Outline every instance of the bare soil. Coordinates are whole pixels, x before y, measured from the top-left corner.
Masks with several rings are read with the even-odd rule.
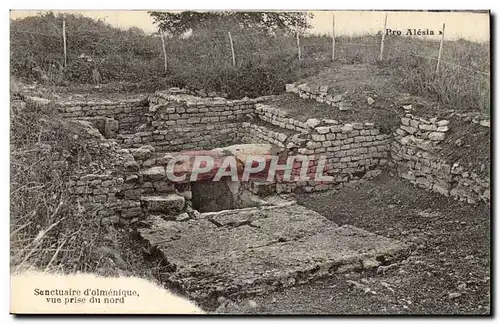
[[[490,128],[451,116],[449,128],[445,141],[441,144],[442,148],[440,155],[448,160],[459,164],[463,166],[468,170],[472,170],[482,176],[484,175],[489,176],[491,163],[491,132]]]
[[[294,94],[285,93],[266,103],[281,109],[287,111],[289,117],[302,121],[312,118],[323,119],[334,119],[341,123],[356,122],[374,122],[377,127],[388,132],[396,128],[399,122],[398,111],[392,106],[388,106],[384,108],[373,107],[369,107],[362,105],[355,105],[349,110],[342,111],[337,108],[324,103],[318,102],[312,99],[303,99]]]
[[[389,315],[394,314],[417,315],[490,315],[490,293],[491,289],[490,272],[490,208],[486,204],[470,205],[414,187],[410,184],[386,172],[375,180],[364,184],[357,188],[348,188],[335,192],[304,194],[296,197],[299,203],[310,209],[318,212],[339,225],[349,224],[409,244],[412,252],[408,258],[388,267],[380,267],[376,270],[341,274],[258,296],[233,301],[218,308],[210,307],[206,311],[230,314],[272,314]],[[126,273],[148,278],[156,281],[165,271],[156,258],[147,257],[137,240],[132,240],[123,232],[119,237],[123,259],[128,263]],[[183,296],[179,287],[167,287]],[[206,305],[217,305],[217,301],[212,300],[202,303]],[[257,306],[249,307],[249,300],[254,300]]]
[[[255,298],[258,307],[247,312],[258,313],[301,314],[443,314],[490,314],[490,208],[485,205],[473,206],[422,190],[386,173],[375,181],[365,183],[359,188],[345,189],[341,191],[301,195],[298,199],[301,204],[322,214],[339,225],[348,224],[410,244],[413,251],[408,259],[385,271],[354,273],[340,275],[320,281]]]
[[[79,102],[84,101],[92,101],[96,102],[105,101],[115,101],[131,99],[147,98],[147,92],[142,88],[138,87],[134,84],[128,83],[113,83],[98,85],[93,85],[85,84],[62,86],[38,84],[28,84],[17,81],[10,81],[12,86],[12,82],[16,83],[15,86],[19,92],[25,95],[41,97],[56,101],[75,101]]]

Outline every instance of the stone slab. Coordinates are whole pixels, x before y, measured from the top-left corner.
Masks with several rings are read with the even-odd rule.
[[[303,283],[333,274],[357,269],[361,270],[375,267],[382,262],[386,263],[404,256],[408,248],[400,242],[368,232],[352,226],[339,226],[317,213],[297,204],[293,204],[276,208],[243,210],[230,213],[212,213],[206,217],[182,222],[168,221],[158,218],[150,220],[150,227],[139,229],[139,235],[148,247],[157,251],[164,264],[170,265],[173,271],[164,275],[163,280],[179,286],[194,299],[213,298],[221,295],[229,296],[259,294],[280,288]]]

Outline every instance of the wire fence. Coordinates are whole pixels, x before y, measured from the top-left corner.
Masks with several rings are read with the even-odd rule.
[[[268,51],[285,50],[291,55],[301,52],[301,59],[331,57],[332,45],[332,38],[327,36],[300,35],[298,46],[294,37],[273,37],[261,32],[231,32],[234,46],[234,55],[229,51],[230,43],[228,32],[218,31],[211,31],[209,35],[198,35],[192,39],[186,38],[179,40],[167,39],[163,36],[165,44],[165,53],[162,48],[160,35],[135,35],[135,40],[141,42],[147,41],[149,46],[149,59],[153,55],[168,61],[176,59],[174,55],[184,52],[197,42],[214,43],[220,43],[227,48],[227,53],[198,53],[198,57],[203,58],[208,56],[226,60],[230,62],[239,62],[244,61],[253,56],[266,55]],[[77,32],[66,32],[67,45],[69,49],[68,54],[71,59],[93,56],[97,60],[108,57],[117,52],[132,51],[135,47],[134,36],[121,33],[111,36],[115,37],[113,43],[120,43],[124,45],[110,49],[108,53],[99,50],[99,42],[106,42],[109,33],[104,33],[97,31],[79,29]],[[43,46],[49,61],[59,62],[64,60],[63,48],[64,44],[62,32],[49,34],[41,32],[11,29],[11,41],[13,50],[24,40],[26,46],[30,46],[35,42]],[[376,60],[380,50],[379,36],[351,37],[340,36],[336,38],[334,51],[338,60],[343,61],[355,58],[356,54],[363,50],[363,61],[370,62]],[[472,68],[449,59],[441,61],[443,64],[470,72],[489,76],[490,72]],[[89,53],[77,46],[72,46],[73,42],[77,44],[87,39],[97,39],[94,50]],[[437,61],[438,48],[435,48],[435,57],[415,54],[411,53],[412,56]],[[385,45],[386,59],[402,53],[395,53]],[[418,40],[414,50],[422,50],[425,46],[420,46],[423,41]],[[363,43],[348,40],[357,38],[364,39]],[[406,47],[404,52],[411,52],[411,48]],[[255,38],[259,38],[258,47]],[[412,43],[405,41],[405,46]],[[480,52],[477,60],[481,60]],[[44,39],[49,37],[51,41]],[[59,42],[58,46],[52,46]]]
[[[398,69],[411,68],[419,71],[429,79],[437,77],[459,78],[480,88],[483,98],[490,95],[484,88],[489,87],[490,75],[490,60],[489,45],[465,41],[447,41],[445,32],[440,41],[384,34],[383,27],[378,34],[355,37],[335,35],[335,24],[329,35],[317,35],[276,33],[272,34],[255,30],[221,30],[216,28],[207,30],[196,30],[188,37],[174,38],[161,34],[148,35],[136,28],[123,31],[100,22],[83,21],[57,16],[44,26],[11,22],[11,69],[18,74],[34,74],[43,79],[59,78],[91,83],[121,80],[133,81],[150,80],[156,76],[162,76],[181,86],[192,86],[196,88],[216,88],[225,92],[236,88],[239,95],[247,93],[238,91],[250,87],[263,93],[272,92],[306,73],[335,64],[376,64],[384,62]],[[244,78],[255,78],[253,83]]]

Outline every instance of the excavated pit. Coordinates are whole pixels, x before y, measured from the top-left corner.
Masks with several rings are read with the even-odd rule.
[[[259,206],[263,201],[248,191],[239,189],[239,185],[231,182],[217,181],[212,182],[206,181],[201,182],[192,182],[191,184],[192,200],[191,198],[192,207],[202,213],[209,212],[216,212],[224,210],[230,210],[253,207]]]
[[[62,106],[61,110],[70,118],[84,118],[94,112],[114,120],[119,130],[113,133],[119,146],[127,150],[128,157],[124,164],[124,175],[115,181],[121,186],[113,196],[113,208],[123,220],[140,223],[137,233],[146,251],[169,271],[159,273],[159,279],[170,287],[177,287],[192,298],[203,303],[216,300],[218,296],[236,297],[257,294],[308,282],[337,273],[366,270],[387,264],[406,256],[408,248],[403,243],[350,226],[339,226],[318,213],[296,204],[289,194],[297,191],[306,192],[329,190],[355,185],[377,176],[388,162],[390,134],[384,134],[371,123],[340,124],[329,119],[298,121],[279,108],[263,104],[267,99],[218,100],[198,98],[170,91],[156,93],[150,100],[149,108],[129,101],[125,106],[96,104],[85,108]],[[310,181],[286,182],[259,179],[249,182],[211,181],[212,174],[202,181],[176,183],[168,182],[166,166],[173,154],[185,154],[191,157],[205,154],[213,157],[218,167],[227,154],[236,157],[240,164],[250,155],[277,156],[285,151],[285,161],[290,148],[313,159],[307,165],[307,174],[313,176],[317,168],[317,154],[328,155],[328,172],[333,178],[332,182]],[[188,162],[180,167],[189,170],[193,165]],[[97,187],[90,198],[101,193]],[[300,165],[293,165],[294,170],[298,172]],[[86,194],[83,188],[74,191]]]
[[[339,226],[318,213],[296,204],[291,195],[277,193],[276,184],[254,182],[246,183],[235,181],[214,181],[207,178],[181,186],[184,190],[189,190],[185,204],[194,211],[187,217],[166,217],[146,212],[145,226],[137,230],[145,249],[159,261],[169,271],[161,273],[159,279],[170,287],[176,287],[193,299],[203,303],[212,302],[220,296],[235,298],[269,292],[274,290],[305,283],[337,273],[367,270],[399,260],[407,254],[407,246],[398,241],[383,237],[352,226]],[[256,152],[269,154],[267,145],[240,144],[214,150],[232,151],[239,159]],[[184,210],[167,207],[168,201],[162,210]]]

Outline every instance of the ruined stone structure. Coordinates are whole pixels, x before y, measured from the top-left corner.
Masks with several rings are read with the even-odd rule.
[[[313,156],[327,155],[326,171],[335,179],[331,182],[325,183],[314,181],[284,182],[277,179],[272,183],[252,181],[244,186],[255,194],[288,193],[298,190],[309,192],[336,189],[366,181],[380,174],[382,169],[388,167],[397,170],[398,174],[418,186],[473,203],[480,201],[489,202],[489,178],[482,179],[477,175],[447,161],[439,156],[439,143],[443,141],[449,129],[449,121],[434,118],[427,120],[408,114],[402,118],[400,127],[391,134],[384,134],[371,122],[342,124],[332,119],[309,119],[303,122],[288,116],[286,111],[267,103],[273,96],[252,99],[230,100],[222,98],[204,98],[193,96],[182,90],[173,89],[163,92],[158,92],[149,98],[129,99],[119,102],[61,102],[58,106],[63,116],[90,122],[107,138],[114,139],[121,149],[123,164],[122,172],[118,175],[86,175],[71,181],[72,191],[83,199],[108,204],[108,213],[118,213],[124,220],[142,216],[144,205],[161,204],[153,198],[142,198],[168,195],[166,204],[172,203],[180,211],[185,211],[186,198],[190,207],[191,194],[190,183],[176,184],[165,182],[165,167],[169,160],[169,152],[217,148],[239,143],[271,144],[283,150],[294,149],[297,154]],[[287,90],[304,97],[334,103],[338,102],[326,96],[319,86],[315,93],[312,88],[287,86]],[[313,159],[307,175],[313,176],[317,167]]]
[[[418,186],[471,203],[482,201],[489,203],[489,180],[468,172],[439,156],[439,143],[444,140],[449,129],[448,121],[435,119],[426,120],[409,114],[401,119],[401,125],[392,133],[385,133],[371,121],[343,123],[330,119],[311,119],[299,121],[271,103],[272,96],[253,99],[229,100],[222,98],[200,98],[178,88],[156,93],[147,99],[127,100],[122,102],[58,103],[63,116],[94,125],[111,145],[117,146],[119,168],[111,172],[72,177],[68,189],[83,201],[102,204],[101,216],[113,222],[134,223],[141,219],[143,225],[137,233],[152,254],[159,254],[174,273],[163,279],[185,288],[194,298],[260,292],[304,282],[325,275],[357,269],[368,269],[387,263],[403,255],[406,248],[403,244],[351,227],[340,227],[321,216],[286,199],[286,194],[298,191],[308,192],[340,189],[368,181],[381,173],[384,168],[396,170],[399,175]],[[278,176],[272,181],[251,181],[247,183],[222,182],[217,184],[189,182],[175,183],[168,181],[165,167],[177,151],[218,149],[234,154],[234,144],[268,144],[269,151],[310,156],[326,155],[326,172],[334,178],[332,182],[305,181],[285,182]],[[338,98],[326,95],[325,88],[288,85],[286,90],[302,97],[328,103],[336,109],[348,109]],[[318,166],[313,158],[306,174],[313,176]],[[298,172],[300,165],[294,166],[294,172]],[[265,262],[275,260],[273,266]],[[276,194],[285,194],[279,199]]]
[[[397,170],[398,175],[419,187],[469,203],[490,202],[490,176],[480,176],[476,173],[467,169],[453,161],[448,161],[446,157],[440,155],[440,145],[445,139],[450,127],[449,120],[439,120],[435,117],[426,119],[406,113],[399,126],[388,138],[390,144],[388,148],[390,153],[389,168]],[[325,103],[340,110],[350,110],[349,103],[344,102],[341,95],[328,94],[328,86],[323,85],[293,84],[288,84],[285,90],[303,98],[310,99]],[[489,119],[481,119],[481,115],[476,113],[472,115],[465,113],[456,116],[470,117],[477,123],[484,127],[490,127]]]
[[[440,142],[444,140],[449,128],[449,121],[433,119],[428,120],[414,116],[408,113],[401,120],[401,126],[395,130],[394,137],[391,147],[392,159],[393,163],[401,177],[423,188],[470,203],[475,203],[479,201],[490,202],[489,178],[481,178],[474,172],[469,172],[457,163],[451,163],[439,155]]]

